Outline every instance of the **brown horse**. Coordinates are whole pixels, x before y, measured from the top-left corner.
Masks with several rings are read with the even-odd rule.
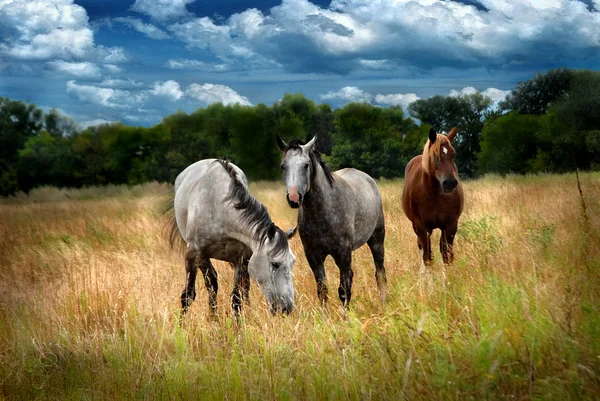
[[[452,263],[454,256],[452,247],[458,224],[458,220],[463,210],[464,194],[458,175],[457,168],[454,162],[455,151],[451,144],[457,132],[454,127],[447,136],[438,134],[432,127],[429,132],[429,138],[423,150],[423,154],[415,157],[407,164],[405,171],[405,182],[402,199],[404,213],[411,221],[418,240],[418,247],[422,251],[424,264],[429,265],[432,261],[432,254],[430,236],[433,230],[437,228],[441,229],[440,250],[444,263]]]

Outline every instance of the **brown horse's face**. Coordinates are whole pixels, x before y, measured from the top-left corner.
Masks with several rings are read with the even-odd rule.
[[[439,182],[444,193],[451,193],[458,186],[458,172],[454,160],[456,153],[451,143],[456,133],[456,129],[454,129],[446,136],[437,134],[432,128],[429,134],[429,169],[430,174],[435,176]]]

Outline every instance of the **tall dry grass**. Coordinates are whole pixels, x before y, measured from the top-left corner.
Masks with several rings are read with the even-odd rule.
[[[490,177],[465,183],[467,200],[455,245],[456,263],[445,268],[437,251],[433,268],[422,268],[416,238],[400,207],[402,181],[380,181],[386,217],[386,264],[388,280],[387,304],[382,306],[375,283],[374,268],[368,247],[359,248],[353,255],[354,281],[352,308],[346,313],[333,295],[327,308],[318,305],[314,280],[297,237],[291,243],[298,260],[295,266],[296,309],[290,317],[271,317],[259,290],[253,285],[250,304],[239,324],[233,320],[229,299],[232,283],[231,267],[219,261],[219,319],[211,320],[202,279],[198,279],[198,295],[182,328],[178,325],[179,299],[185,280],[182,255],[169,249],[162,232],[163,219],[155,214],[171,188],[155,184],[144,187],[63,191],[44,189],[30,195],[4,201],[0,208],[0,397],[7,399],[175,399],[179,400],[356,399],[594,399],[600,395],[600,250],[600,174],[583,174],[580,179],[588,216],[584,219],[575,176]],[[295,224],[295,213],[285,205],[282,186],[276,183],[251,184],[251,191],[268,206],[272,218],[285,229]],[[330,293],[335,295],[340,275],[330,258],[326,263]]]

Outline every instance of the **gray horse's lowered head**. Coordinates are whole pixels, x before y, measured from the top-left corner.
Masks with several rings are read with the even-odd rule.
[[[272,313],[280,311],[288,314],[292,312],[294,301],[294,291],[292,277],[292,268],[296,259],[289,245],[288,239],[295,235],[295,228],[285,232],[273,223],[265,207],[249,193],[248,189],[238,178],[239,172],[235,169],[233,164],[228,162],[220,162],[231,178],[229,193],[225,199],[233,204],[233,208],[239,212],[238,219],[239,224],[251,233],[250,240],[247,244],[253,251],[248,263],[248,271],[250,276],[256,280],[264,295],[270,304]]]
[[[285,232],[274,224],[264,206],[250,194],[246,178],[242,170],[233,164],[222,160],[209,159],[193,163],[176,178],[173,207],[174,217],[171,228],[171,244],[180,235],[187,245],[186,257],[187,284],[182,294],[182,310],[184,314],[195,297],[195,278],[198,267],[202,272],[209,295],[209,304],[214,314],[217,307],[216,303],[218,287],[217,274],[210,261],[211,258],[230,262],[234,268],[234,289],[232,295],[232,306],[235,313],[240,310],[242,300],[248,300],[250,278],[255,279],[268,302],[272,313],[278,312],[289,313],[293,311],[294,297],[292,270],[295,259],[287,239],[295,233],[295,228]]]

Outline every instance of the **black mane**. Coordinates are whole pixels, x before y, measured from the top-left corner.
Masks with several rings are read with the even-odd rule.
[[[279,233],[276,244],[275,244],[271,254],[278,254],[288,249],[288,243],[286,233],[275,225],[271,219],[265,206],[263,205],[251,195],[247,189],[240,181],[235,170],[228,160],[218,160],[229,175],[231,180],[229,192],[225,200],[233,202],[234,208],[242,211],[241,223],[251,229],[256,229],[255,234],[255,238],[263,245],[267,238],[272,239],[276,233]]]
[[[316,171],[315,165],[320,165],[324,172],[327,180],[330,185],[333,185],[334,178],[332,169],[321,159],[321,153],[313,147],[313,148],[309,155],[313,166],[312,171],[313,179]],[[301,145],[302,146],[306,144],[299,139],[292,139],[287,145],[284,150],[284,154],[291,149],[301,149]]]

